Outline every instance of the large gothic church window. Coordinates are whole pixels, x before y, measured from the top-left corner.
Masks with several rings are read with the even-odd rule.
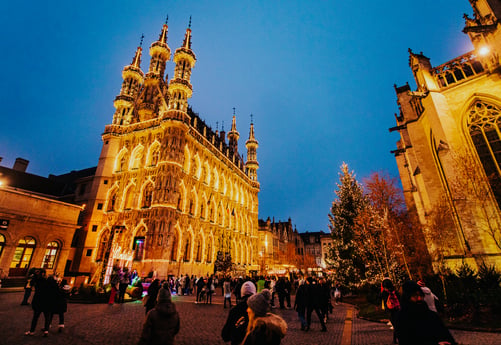
[[[468,109],[468,126],[469,132],[495,197],[501,208],[501,172],[500,168],[501,160],[501,134],[500,130],[501,118],[501,108],[495,105],[482,101],[477,101]]]
[[[48,244],[48,245],[46,249],[44,257],[42,261],[42,268],[53,269],[54,267],[55,262],[57,254],[59,248],[59,244],[57,242],[53,241]]]

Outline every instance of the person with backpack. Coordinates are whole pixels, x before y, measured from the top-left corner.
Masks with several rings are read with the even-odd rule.
[[[393,342],[397,344],[397,338],[396,333],[394,328],[400,307],[399,297],[394,286],[390,278],[385,278],[382,282],[381,288],[382,292],[381,291],[382,301],[382,306],[383,310],[389,311],[390,315],[390,322],[389,324],[391,329],[394,330],[393,335]]]
[[[437,313],[430,310],[427,305],[424,292],[416,282],[412,281],[408,281],[403,284],[402,289],[401,309],[395,321],[395,331],[400,345],[450,345],[457,344],[449,331],[445,326]]]

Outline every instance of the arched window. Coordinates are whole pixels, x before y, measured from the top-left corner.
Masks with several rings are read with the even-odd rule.
[[[501,161],[501,141],[500,136],[501,110],[498,106],[482,101],[476,101],[468,110],[468,126],[469,132],[493,192],[499,206],[501,207],[501,171],[500,167]]]
[[[125,195],[125,200],[124,209],[127,210],[132,209],[133,207],[133,195],[134,185],[130,185],[126,190]]]
[[[134,151],[132,155],[131,168],[132,169],[139,169],[141,166],[142,161],[143,157],[143,148],[142,146],[138,146]]]
[[[185,243],[184,254],[183,260],[184,262],[188,262],[190,261],[191,251],[191,245],[190,236],[188,235]]]
[[[106,247],[107,244],[109,239],[110,233],[109,229],[108,231],[107,229],[101,236],[100,238],[99,245],[96,257],[96,262],[102,261],[104,258]]]
[[[27,238],[20,239],[15,251],[14,256],[12,260],[10,265],[9,276],[24,276],[27,274],[36,244],[35,240],[31,237],[25,237]]]
[[[207,263],[211,263],[212,261],[212,238],[210,238],[207,240],[206,251],[206,261]]]
[[[148,183],[144,188],[143,190],[142,201],[142,208],[147,208],[151,207],[153,191],[153,185],[152,183]]]
[[[202,236],[198,235],[195,244],[195,248],[196,252],[195,253],[195,261],[197,262],[201,262],[202,260],[202,244],[201,237]]]
[[[178,238],[177,234],[174,234],[173,237],[172,243],[170,260],[173,261],[177,261],[178,249]]]
[[[2,254],[2,253],[6,243],[5,236],[1,234],[0,235],[0,258]]]
[[[59,245],[57,242],[53,241],[48,243],[42,263],[42,268],[51,269],[53,269],[58,251],[59,249]]]
[[[108,201],[108,203],[107,212],[111,212],[115,211],[115,209],[117,198],[117,194],[118,188],[115,188],[110,194]]]
[[[133,259],[138,261],[142,260],[144,256],[145,244],[145,237],[143,236],[138,236],[134,238],[133,246],[133,250],[134,254],[133,255]]]

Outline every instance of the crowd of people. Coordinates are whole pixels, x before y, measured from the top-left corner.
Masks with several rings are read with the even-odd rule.
[[[326,323],[335,306],[342,302],[342,288],[339,283],[333,282],[321,277],[269,276],[239,277],[208,275],[199,277],[186,275],[171,277],[162,281],[154,276],[150,277],[146,295],[143,300],[146,316],[138,345],[157,344],[174,344],[174,339],[180,328],[179,314],[172,300],[171,295],[193,295],[197,304],[212,304],[212,295],[221,289],[221,294],[224,299],[223,308],[230,308],[226,322],[222,328],[221,338],[232,345],[273,344],[280,344],[287,332],[287,324],[273,309],[292,309],[296,311],[301,331],[309,332],[312,324],[312,314],[315,313],[323,332],[327,331]],[[381,308],[387,311],[390,320],[388,324],[393,330],[393,342],[403,345],[424,344],[456,344],[452,336],[439,317],[436,306],[438,299],[426,285],[423,280],[405,282],[399,291],[388,277],[381,282]],[[45,269],[36,269],[29,278],[21,305],[27,305],[33,288],[35,292],[31,301],[33,313],[30,329],[24,334],[28,336],[34,335],[39,317],[44,314],[43,336],[48,336],[52,321],[55,315],[59,318],[58,331],[64,331],[64,315],[67,310],[67,299],[71,288],[64,279],[59,280],[54,276],[46,277]],[[126,269],[115,270],[110,277],[111,291],[109,303],[122,302],[128,286],[140,281],[135,271],[130,272]],[[295,291],[294,303],[291,307],[291,295]]]
[[[29,278],[28,282],[25,288],[25,293],[21,305],[29,305],[28,300],[31,294],[33,287],[35,291],[31,301],[31,305],[33,310],[33,315],[29,332],[25,332],[26,336],[34,336],[39,317],[43,314],[44,318],[43,336],[47,337],[49,333],[49,328],[55,315],[59,317],[58,331],[62,332],[64,328],[64,315],[67,310],[67,298],[70,292],[70,287],[65,279],[59,281],[54,275],[46,277],[46,270],[37,268]]]

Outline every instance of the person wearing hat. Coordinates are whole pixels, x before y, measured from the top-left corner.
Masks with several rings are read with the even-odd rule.
[[[436,345],[457,344],[449,331],[444,325],[438,314],[430,310],[424,300],[424,294],[420,286],[415,281],[408,281],[403,284],[402,288],[401,309],[397,317],[395,325],[395,330],[399,345]]]
[[[246,335],[242,344],[245,345],[277,345],[281,343],[281,339],[285,336],[287,329],[287,323],[279,316],[270,312],[271,291],[265,289],[260,293],[252,296],[247,299],[247,311],[249,318],[249,322]]]
[[[428,287],[426,287],[425,283],[423,280],[419,280],[417,283],[420,287],[424,295],[424,300],[428,306],[429,309],[434,312],[437,313],[436,305],[436,301],[438,301],[438,297],[435,295],[433,293]]]
[[[157,303],[155,307],[148,312],[143,328],[138,345],[170,345],[174,344],[174,339],[180,328],[180,322],[179,315],[174,304],[171,299],[170,289],[167,284],[164,284],[157,293]]]
[[[231,342],[231,345],[240,345],[245,337],[249,320],[247,310],[247,300],[256,293],[256,287],[252,281],[246,281],[241,285],[240,292],[241,297],[237,305],[230,310],[227,320],[222,330],[221,335],[225,342]]]

